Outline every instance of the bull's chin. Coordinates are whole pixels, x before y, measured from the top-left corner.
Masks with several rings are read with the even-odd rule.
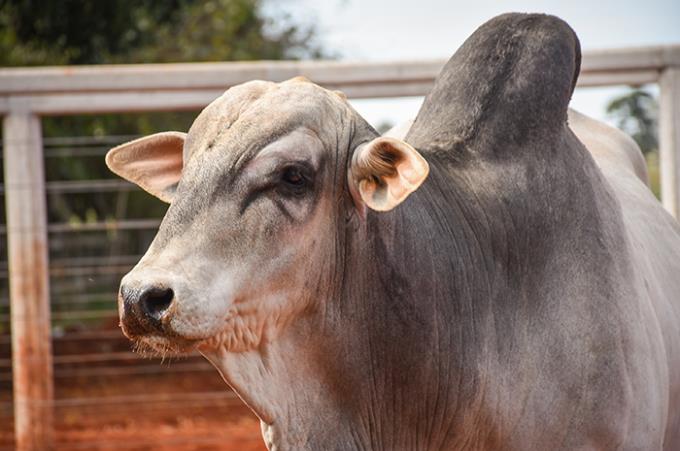
[[[141,355],[149,357],[177,357],[186,355],[196,350],[201,341],[188,339],[176,336],[171,337],[153,334],[136,336],[128,336],[133,343],[134,351]]]

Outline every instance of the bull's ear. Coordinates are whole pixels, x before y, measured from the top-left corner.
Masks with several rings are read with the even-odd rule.
[[[402,202],[423,183],[429,172],[429,166],[425,159],[411,146],[405,142],[395,138],[382,136],[360,146],[354,151],[349,173],[350,190],[354,199],[355,204],[362,210],[364,205],[376,211],[387,211],[393,209]]]
[[[186,134],[179,132],[163,132],[138,139],[118,146],[110,150],[106,156],[106,163],[110,170],[125,179],[136,184],[161,200],[168,203],[172,202],[175,189],[180,178],[183,165],[183,147]]]

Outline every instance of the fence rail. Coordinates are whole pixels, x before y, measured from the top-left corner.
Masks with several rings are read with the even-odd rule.
[[[53,364],[62,362],[63,358],[53,358],[50,335],[48,240],[54,233],[135,229],[156,227],[156,220],[93,223],[84,225],[47,224],[45,193],[71,193],[126,190],[129,185],[121,181],[45,182],[43,166],[44,156],[99,155],[102,149],[85,147],[68,151],[43,149],[41,117],[47,115],[189,110],[201,108],[223,93],[226,88],[253,79],[281,81],[301,74],[326,87],[342,90],[351,98],[376,98],[426,95],[445,60],[421,61],[365,63],[330,61],[299,61],[131,65],[0,69],[0,115],[4,116],[3,147],[5,178],[2,188],[6,203],[7,225],[0,230],[7,235],[12,333],[13,402],[16,445],[21,450],[50,448],[54,407]],[[675,216],[680,211],[680,46],[680,45],[584,52],[578,87],[658,83],[660,88],[660,152],[662,199],[664,206]],[[186,364],[185,370],[199,370],[205,367]],[[92,371],[106,373],[112,370],[108,367]],[[113,352],[105,357],[128,357]],[[79,266],[60,271],[80,271]],[[92,312],[96,315],[108,315],[112,312]],[[71,144],[91,145],[85,141]],[[9,366],[9,362],[0,362],[0,366]],[[64,376],[60,369],[54,376]]]

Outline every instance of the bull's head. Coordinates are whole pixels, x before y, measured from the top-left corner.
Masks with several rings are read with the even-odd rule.
[[[323,307],[319,304],[330,296],[343,240],[339,235],[348,220],[361,221],[367,209],[382,211],[393,209],[421,184],[428,174],[428,165],[416,150],[401,140],[380,136],[355,112],[340,93],[326,90],[304,79],[298,78],[281,83],[255,81],[231,88],[200,114],[188,133],[168,132],[145,137],[112,149],[105,160],[113,172],[133,182],[170,205],[156,238],[138,265],[121,280],[119,310],[123,332],[141,347],[156,352],[181,352],[191,350],[240,352],[254,349],[275,338],[300,315]]]

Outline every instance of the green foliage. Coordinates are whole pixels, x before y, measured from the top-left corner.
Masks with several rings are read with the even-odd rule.
[[[146,0],[87,1],[79,0],[64,0],[57,2],[37,0],[2,0],[0,11],[0,64],[7,66],[66,64],[93,64],[109,62],[112,56],[123,55],[135,48],[151,45],[155,39],[151,26],[156,23],[177,23],[176,11],[188,2],[180,0],[157,2]]]
[[[615,119],[619,128],[628,134],[637,142],[644,154],[658,150],[657,126],[658,106],[656,99],[649,93],[640,89],[636,89],[624,95],[611,100],[608,104],[606,109],[607,113],[611,118]]]
[[[83,0],[64,0],[57,2],[37,0],[0,0],[0,66],[11,66],[81,64],[215,61],[319,57],[323,55],[321,48],[315,41],[315,27],[295,25],[288,16],[281,14],[276,18],[266,17],[262,11],[262,1],[258,0],[112,0],[103,1]]]
[[[639,89],[634,89],[629,92],[610,101],[607,106],[606,111],[609,117],[615,120],[618,127],[632,137],[636,142],[646,157],[650,187],[656,197],[660,199],[660,187],[658,145],[658,102],[649,92]]]
[[[276,25],[279,31],[269,32],[276,26],[271,19],[264,18],[260,12],[260,2],[253,0],[214,0],[194,3],[180,11],[177,24],[158,24],[155,28],[156,41],[153,45],[136,49],[126,56],[126,61],[142,62],[192,61],[241,60],[253,60],[258,59],[275,60],[279,59],[318,58],[324,55],[321,48],[315,44],[313,28],[302,28],[294,24],[285,16],[279,17],[280,23]]]

